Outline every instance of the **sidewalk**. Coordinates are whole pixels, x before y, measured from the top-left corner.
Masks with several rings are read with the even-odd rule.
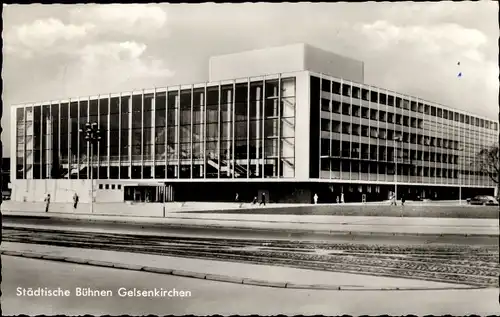
[[[338,233],[388,234],[399,235],[449,235],[472,236],[477,235],[499,237],[499,219],[472,219],[438,218],[398,217],[328,216],[310,215],[268,215],[234,214],[167,213],[165,218],[154,217],[110,216],[83,214],[24,212],[13,212],[3,211],[7,224],[9,216],[24,217],[41,217],[45,218],[104,222],[125,223],[155,226],[199,227],[206,228],[225,228],[255,230],[295,232]]]
[[[3,255],[20,256],[49,260],[134,270],[144,271],[217,281],[261,286],[289,288],[344,290],[411,290],[456,289],[473,288],[466,285],[444,283],[428,281],[333,272],[318,271],[285,267],[229,262],[188,258],[182,258],[144,254],[140,255],[120,252],[49,246],[7,242],[2,244],[1,249]]]

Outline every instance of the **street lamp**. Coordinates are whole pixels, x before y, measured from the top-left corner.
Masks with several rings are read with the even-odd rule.
[[[93,164],[92,160],[93,158],[93,151],[94,145],[98,144],[101,139],[100,133],[100,129],[98,127],[98,123],[94,122],[93,123],[87,122],[85,125],[85,130],[81,129],[78,131],[85,134],[85,140],[89,146],[90,150],[90,157],[88,163],[89,168],[91,177],[91,193],[90,191],[91,197],[91,213],[93,213],[94,191],[94,184],[93,179],[94,181]]]
[[[399,149],[399,141],[400,143],[402,140],[402,136],[396,136],[394,139],[395,142],[398,142],[397,145],[397,147],[395,147],[394,155],[395,159],[395,200],[397,201],[398,198],[397,193],[397,181],[398,173],[398,157],[397,153]]]

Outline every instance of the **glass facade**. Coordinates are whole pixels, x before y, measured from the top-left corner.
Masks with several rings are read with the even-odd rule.
[[[295,77],[274,76],[267,78],[259,78],[215,84],[193,85],[114,95],[109,95],[20,107],[16,109],[16,157],[17,179],[124,179],[150,179],[291,178],[295,176],[294,150],[295,138]],[[101,140],[97,144],[89,145],[81,131],[87,122],[98,124]]]
[[[311,83],[311,103],[311,116],[316,111],[318,126],[311,125],[311,135],[316,134],[320,140],[311,164],[319,167],[319,178],[328,179],[419,184],[429,184],[494,187],[495,185],[491,178],[478,170],[474,162],[480,150],[498,144],[498,123],[455,111],[412,97],[404,96],[396,93],[354,83],[330,78],[311,76]]]

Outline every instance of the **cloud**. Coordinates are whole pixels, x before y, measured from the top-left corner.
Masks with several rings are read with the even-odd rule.
[[[487,43],[487,38],[484,33],[476,29],[466,28],[454,23],[446,23],[424,26],[415,25],[403,26],[399,26],[386,21],[380,20],[373,23],[363,24],[357,29],[379,49],[387,49],[399,43],[409,44],[424,52],[436,54],[439,53],[450,53],[453,51],[463,52],[465,57],[473,60],[480,61],[484,58],[483,54],[481,50]]]
[[[19,53],[25,57],[32,57],[34,52],[42,52],[52,49],[56,46],[69,42],[73,42],[78,41],[87,36],[91,32],[94,27],[92,24],[86,23],[80,25],[70,24],[65,24],[59,20],[54,18],[38,19],[31,23],[15,26],[6,32],[5,37],[6,53]]]
[[[73,63],[73,69],[70,76],[74,86],[82,88],[88,86],[88,90],[84,88],[90,94],[95,93],[95,87],[93,83],[97,82],[102,83],[98,89],[102,92],[111,92],[125,89],[154,87],[154,83],[161,82],[174,75],[174,72],[169,69],[162,60],[145,55],[147,48],[147,44],[131,41],[124,42],[106,42],[86,45],[82,50],[77,53],[80,62]]]
[[[152,5],[132,4],[128,5],[122,4],[113,4],[109,5],[79,5],[77,9],[71,10],[69,15],[72,21],[83,23],[91,23],[99,27],[95,30],[100,33],[111,32],[123,33],[130,35],[148,35],[164,28],[167,21],[167,15],[165,11],[159,7]]]

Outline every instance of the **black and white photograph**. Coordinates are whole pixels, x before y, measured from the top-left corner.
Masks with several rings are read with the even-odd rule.
[[[319,315],[500,315],[499,275],[500,156],[499,149],[499,7],[496,1],[401,2],[68,4],[3,4],[1,205],[1,309],[3,315]]]

